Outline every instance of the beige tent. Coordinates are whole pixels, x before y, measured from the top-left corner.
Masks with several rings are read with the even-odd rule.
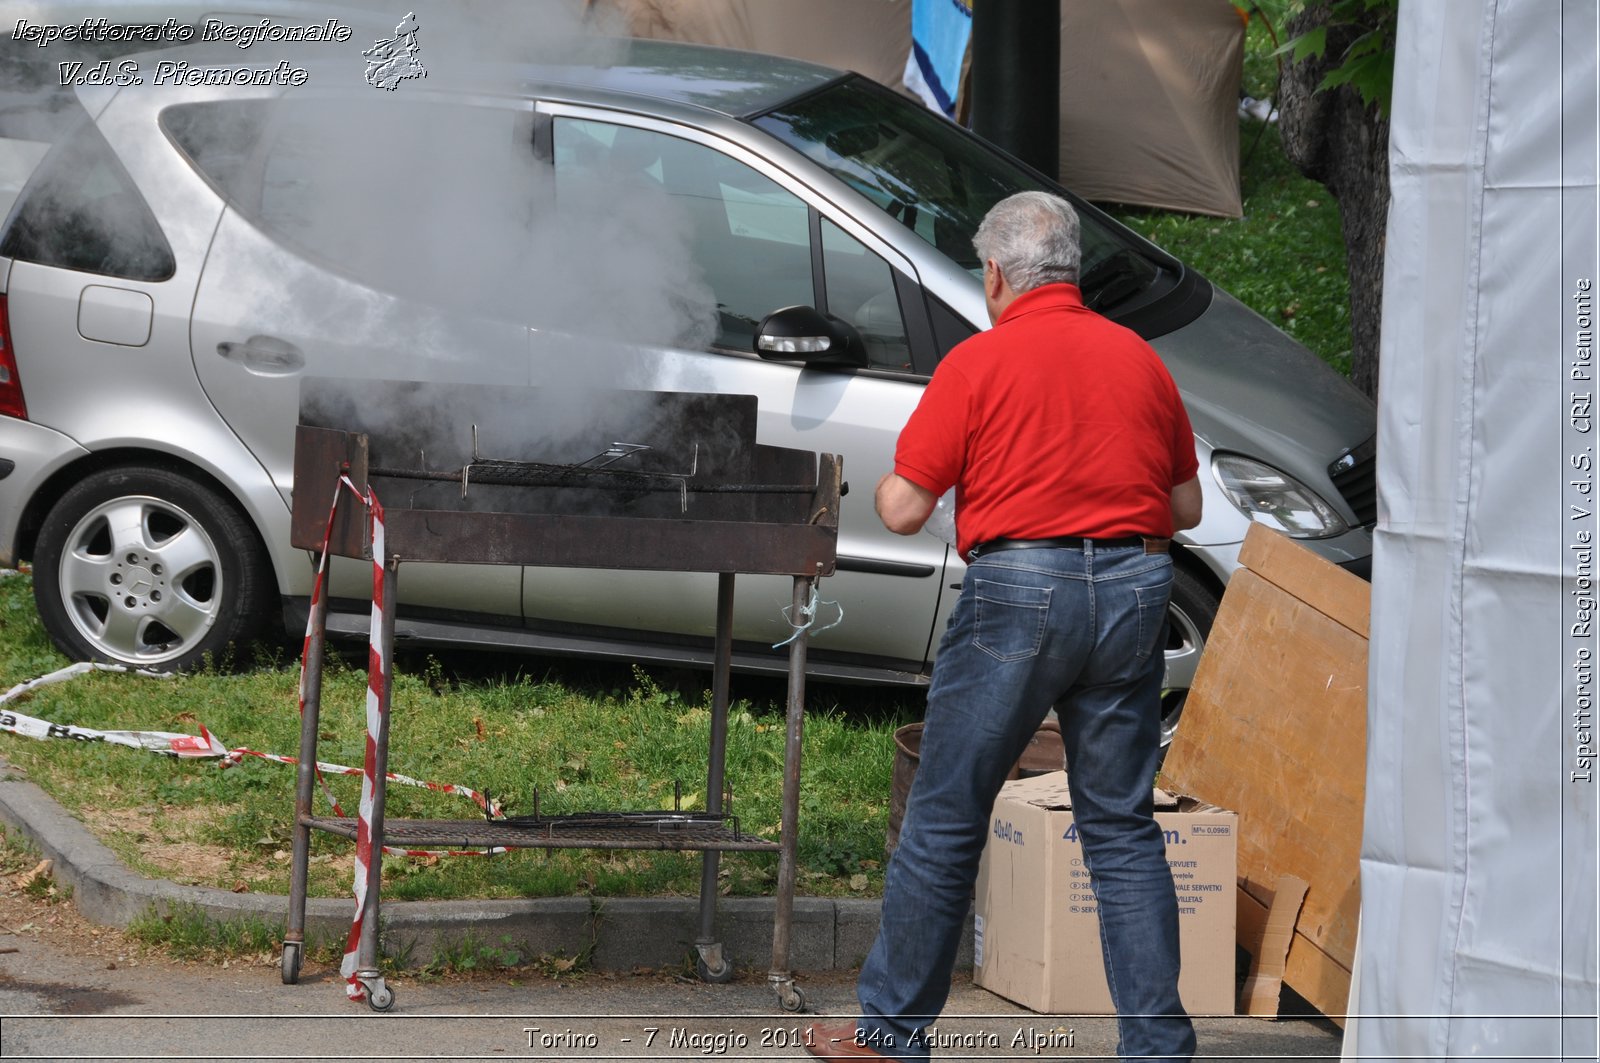
[[[1234,217],[1241,216],[1238,106],[1245,26],[1230,0],[1062,0],[1060,180],[1084,198]]]
[[[1061,181],[1087,199],[1237,217],[1241,214],[1237,108],[1245,24],[1230,0],[1061,0]],[[911,48],[911,0],[605,0],[595,6],[621,10],[633,35],[689,41],[783,55],[859,72],[898,89]]]
[[[911,46],[910,0],[660,0],[605,0],[595,6],[621,9],[634,36],[684,41],[775,54],[858,72],[892,87],[902,88],[901,78]]]

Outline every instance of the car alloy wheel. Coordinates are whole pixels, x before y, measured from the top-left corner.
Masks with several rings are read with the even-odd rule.
[[[1165,674],[1162,687],[1161,745],[1164,750],[1173,740],[1190,689],[1193,685],[1200,657],[1219,606],[1217,598],[1203,582],[1181,568],[1174,568],[1174,581],[1168,608],[1168,624],[1165,654]]]
[[[111,469],[92,474],[61,497],[47,517],[35,551],[35,596],[46,630],[68,656],[171,670],[193,665],[252,631],[265,603],[265,563],[255,534],[237,511],[208,487],[164,469]]]

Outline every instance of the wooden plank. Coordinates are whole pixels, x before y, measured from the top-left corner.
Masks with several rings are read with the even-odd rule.
[[[1259,895],[1270,895],[1282,873],[1293,874],[1311,884],[1300,925],[1317,945],[1348,963],[1353,953],[1359,903],[1357,885],[1364,791],[1366,683],[1366,641],[1249,570],[1240,570],[1231,581],[1184,710],[1184,719],[1163,768],[1164,786],[1240,812],[1239,875]]]
[[[1301,546],[1288,537],[1258,524],[1252,524],[1240,552],[1240,564],[1298,599],[1313,603],[1319,611],[1364,638],[1369,638],[1370,604],[1370,585],[1364,580]]]
[[[1285,969],[1286,983],[1318,1007],[1336,1013],[1345,1008],[1359,915],[1359,866],[1365,775],[1367,585],[1280,535],[1253,529],[1240,556],[1253,566],[1236,572],[1225,595],[1184,710],[1183,722],[1164,764],[1161,785],[1240,812],[1239,871],[1241,888],[1265,910],[1283,875],[1300,878],[1309,885]]]

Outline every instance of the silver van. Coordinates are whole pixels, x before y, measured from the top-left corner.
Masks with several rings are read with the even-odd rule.
[[[891,465],[894,440],[943,353],[987,323],[972,234],[987,209],[1007,193],[1055,184],[957,126],[863,77],[803,63],[687,45],[634,41],[554,66],[464,63],[379,90],[349,61],[308,64],[257,47],[135,56],[126,84],[84,84],[71,94],[65,131],[37,144],[0,112],[0,143],[29,167],[0,233],[0,566],[31,560],[39,612],[52,638],[67,655],[181,669],[274,621],[302,628],[314,560],[289,544],[293,425],[305,376],[572,387],[571,431],[610,386],[757,395],[761,442],[838,454],[857,492],[844,504],[837,575],[822,588],[843,618],[811,643],[815,676],[867,682],[924,683],[963,563],[940,539],[886,533],[871,510],[870,488]],[[1249,523],[1263,522],[1365,575],[1375,515],[1374,405],[1316,358],[1207,280],[1081,201],[1086,302],[1149,339],[1172,370],[1192,417],[1206,498],[1203,524],[1178,536],[1166,682],[1169,732]],[[402,640],[670,662],[707,660],[717,581],[699,575],[413,565],[402,583]],[[752,335],[769,312],[812,305],[858,337],[849,360],[757,355]],[[740,582],[736,667],[781,669],[787,586]],[[334,629],[361,633],[365,573],[353,562],[334,571]]]

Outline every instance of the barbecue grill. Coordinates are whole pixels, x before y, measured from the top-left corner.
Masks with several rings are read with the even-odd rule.
[[[792,617],[808,609],[816,581],[834,570],[842,477],[838,457],[755,443],[756,399],[752,396],[620,391],[580,398],[543,389],[312,379],[303,383],[295,446],[292,534],[295,547],[374,562],[384,603],[375,637],[379,660],[391,660],[399,566],[413,561],[718,573],[711,733],[704,812],[598,812],[492,820],[384,820],[384,779],[388,750],[388,680],[376,684],[379,725],[372,742],[373,805],[367,825],[374,855],[386,844],[460,847],[677,849],[703,851],[697,969],[707,981],[726,981],[734,971],[714,931],[718,862],[721,851],[775,851],[779,860],[770,981],[786,1011],[804,1006],[788,964],[794,888],[807,633],[801,624],[790,643],[780,839],[775,842],[744,832],[723,804],[735,574],[784,574],[793,578]],[[313,815],[312,806],[328,598],[314,599],[308,624],[288,920],[281,966],[284,982],[297,982],[304,937],[310,830],[357,838],[358,819]],[[375,1010],[388,1010],[394,997],[376,968],[381,859],[368,861],[355,974]],[[384,514],[381,556],[375,556],[372,513],[360,504],[331,505],[341,493],[376,496]]]

